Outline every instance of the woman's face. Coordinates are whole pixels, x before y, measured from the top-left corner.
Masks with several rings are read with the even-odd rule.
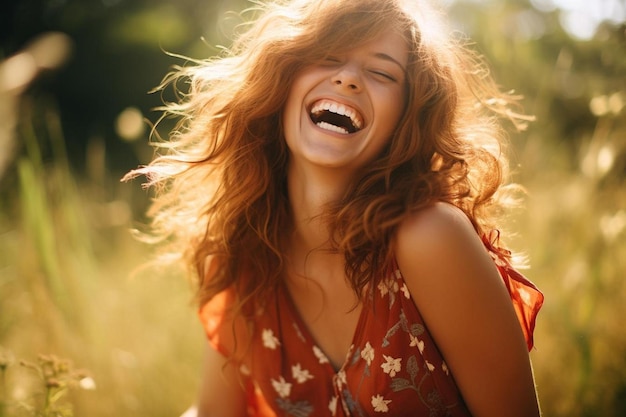
[[[389,141],[402,115],[405,105],[405,88],[408,48],[405,39],[393,30],[387,30],[370,42],[336,55],[331,54],[324,62],[306,67],[297,74],[292,85],[284,108],[283,125],[286,141],[290,151],[292,164],[310,164],[321,167],[346,169],[345,175],[352,173],[374,160]]]

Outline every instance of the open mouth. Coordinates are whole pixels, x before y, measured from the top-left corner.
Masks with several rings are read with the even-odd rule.
[[[339,103],[327,100],[322,100],[315,103],[311,109],[310,114],[311,120],[320,128],[334,132],[344,134],[349,134],[357,132],[363,128],[363,119],[359,112],[352,108]]]

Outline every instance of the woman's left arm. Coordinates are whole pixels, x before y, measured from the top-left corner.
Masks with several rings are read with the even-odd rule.
[[[448,365],[471,413],[476,417],[504,416],[513,417],[538,417],[540,413],[527,346],[509,295],[493,261],[468,219],[458,208],[444,203],[440,203],[415,214],[400,226],[395,244],[395,255],[410,292],[429,330]]]

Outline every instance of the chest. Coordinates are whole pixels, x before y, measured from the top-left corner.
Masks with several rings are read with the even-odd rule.
[[[405,291],[399,275],[389,285],[373,290],[363,303],[355,308],[356,299],[349,290],[321,297],[313,292],[288,292],[284,286],[278,291],[276,299],[257,320],[259,343],[254,343],[250,357],[249,375],[254,381],[261,403],[270,405],[274,412],[266,415],[297,415],[309,417],[320,415],[332,415],[339,417],[374,415],[383,411],[390,416],[421,415],[444,416],[468,416],[457,388],[441,356],[427,331],[416,307]]]
[[[315,282],[307,282],[301,285],[288,285],[286,294],[291,307],[303,326],[326,356],[334,368],[338,370],[344,362],[347,354],[352,344],[361,313],[363,308],[353,290],[346,284],[325,287]]]

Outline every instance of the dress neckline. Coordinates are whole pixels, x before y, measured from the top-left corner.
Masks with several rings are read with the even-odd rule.
[[[302,336],[311,347],[311,354],[315,354],[313,348],[318,348],[319,354],[323,355],[323,361],[318,357],[319,362],[323,366],[334,376],[345,370],[348,367],[355,348],[358,344],[362,337],[364,326],[366,322],[370,304],[370,297],[366,296],[362,302],[362,307],[351,339],[351,343],[346,353],[342,363],[337,367],[330,361],[329,357],[324,350],[315,339],[308,326],[299,312],[291,295],[285,283],[281,283],[278,296],[283,298],[289,314],[297,325]]]

